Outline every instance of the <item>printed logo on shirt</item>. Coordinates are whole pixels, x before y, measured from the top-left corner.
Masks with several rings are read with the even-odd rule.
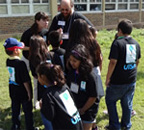
[[[71,97],[68,91],[69,90],[65,90],[64,92],[59,95],[61,100],[62,100],[63,103],[69,115],[72,116],[77,112],[77,109],[72,98]]]
[[[127,44],[126,47],[126,61],[127,65],[129,63],[135,63],[136,61],[136,45]]]
[[[79,113],[78,113],[72,118],[71,119],[72,124],[74,124],[74,125],[78,123],[80,120],[81,122],[81,119]]]
[[[131,70],[135,68],[136,66],[136,64],[126,64],[128,65],[124,65],[124,70]]]
[[[123,68],[125,69],[123,70],[131,70],[135,68],[136,66],[136,45],[127,44],[126,47],[126,66],[125,64]]]
[[[15,80],[15,68],[13,67],[7,67],[9,74],[9,84],[11,84],[18,85]]]
[[[15,68],[13,67],[7,67],[9,74],[9,80],[15,82]]]
[[[85,81],[81,81],[80,88],[81,91],[86,91],[86,82]]]

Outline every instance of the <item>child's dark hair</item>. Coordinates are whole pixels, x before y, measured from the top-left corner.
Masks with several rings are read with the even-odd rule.
[[[33,35],[30,40],[30,45],[29,56],[29,60],[33,65],[35,68],[42,62],[47,60],[47,55],[48,51],[47,46],[44,39],[40,36],[38,35]]]
[[[66,82],[65,79],[64,74],[60,66],[58,65],[56,65],[45,62],[45,63],[40,64],[37,68],[37,73],[40,75],[45,75],[47,78],[49,82],[50,80],[50,83],[54,84],[55,81],[57,84],[57,86],[62,87],[65,83]]]
[[[84,45],[80,44],[79,44],[75,46],[72,50],[70,54],[71,55],[78,60],[82,61],[81,62],[78,71],[79,69],[79,73],[85,78],[87,78],[87,74],[89,74],[92,70],[93,66],[91,58],[89,52]]]
[[[60,45],[61,40],[62,42],[62,37],[60,33],[57,31],[53,31],[51,32],[50,32],[48,36],[48,40],[52,46],[53,47],[59,47]]]
[[[7,50],[5,49],[6,54],[10,56],[11,55],[13,54],[13,51]]]
[[[124,20],[123,20],[119,23],[117,29],[118,27],[118,32],[119,30],[120,28],[122,32],[124,34],[131,34],[132,30],[132,22],[130,20],[126,19]]]

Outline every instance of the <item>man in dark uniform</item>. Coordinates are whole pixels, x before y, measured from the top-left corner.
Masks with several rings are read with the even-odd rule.
[[[62,38],[63,40],[63,44],[60,46],[65,49],[66,49],[69,37],[69,31],[71,26],[75,19],[82,19],[86,21],[90,26],[94,26],[93,25],[86,17],[81,14],[78,13],[73,10],[74,6],[74,4],[73,0],[61,0],[60,7],[60,9],[61,13],[55,16],[53,20],[52,21],[49,31],[50,32],[54,30],[58,30],[63,34]]]

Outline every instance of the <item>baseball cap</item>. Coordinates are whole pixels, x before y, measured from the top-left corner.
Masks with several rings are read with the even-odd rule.
[[[23,43],[18,41],[17,39],[13,38],[8,38],[7,40],[6,38],[4,45],[2,46],[4,46],[6,50],[13,51],[15,49],[20,49],[24,48],[24,44]]]

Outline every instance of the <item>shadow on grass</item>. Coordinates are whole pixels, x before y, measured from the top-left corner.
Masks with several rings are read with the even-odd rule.
[[[102,116],[99,115],[96,119],[96,120],[97,125],[100,121],[105,120],[109,120],[109,116],[105,114],[100,115]]]
[[[1,109],[0,107],[0,128],[2,128],[4,130],[10,130],[11,128],[12,123],[11,116],[12,114],[11,107],[10,107],[6,109]],[[41,129],[39,130],[43,130],[43,128],[44,128],[41,120],[40,111],[38,110],[34,110],[33,114],[34,124],[35,127],[39,127]],[[25,113],[21,112],[21,130],[25,130],[25,119],[24,114]]]

